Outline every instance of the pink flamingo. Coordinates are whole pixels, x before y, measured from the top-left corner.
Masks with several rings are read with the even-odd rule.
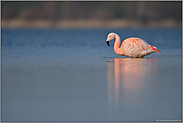
[[[120,36],[115,33],[109,33],[106,42],[109,47],[109,41],[113,40],[115,37],[116,39],[114,46],[114,50],[116,53],[117,54],[124,56],[128,56],[134,58],[143,58],[143,57],[152,53],[156,51],[156,52],[161,53],[157,48],[151,45],[150,45],[145,41],[139,38],[133,38],[135,37],[125,39],[122,43],[121,47],[120,48],[121,41]]]

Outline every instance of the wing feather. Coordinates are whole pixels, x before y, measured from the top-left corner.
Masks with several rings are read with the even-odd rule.
[[[124,40],[122,44],[122,46],[125,50],[125,54],[129,56],[135,56],[140,57],[142,54],[143,56],[146,51],[147,53],[150,52],[151,49],[148,43],[143,40],[139,38],[129,38],[125,40]]]

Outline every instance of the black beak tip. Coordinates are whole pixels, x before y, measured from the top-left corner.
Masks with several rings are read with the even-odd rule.
[[[110,46],[109,43],[109,41],[106,41],[107,45]]]

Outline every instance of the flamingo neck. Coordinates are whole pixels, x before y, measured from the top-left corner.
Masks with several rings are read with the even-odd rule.
[[[114,45],[114,50],[117,54],[121,55],[125,55],[124,52],[123,47],[121,47],[120,48],[121,40],[119,36],[119,35],[116,34],[115,37],[116,39]]]

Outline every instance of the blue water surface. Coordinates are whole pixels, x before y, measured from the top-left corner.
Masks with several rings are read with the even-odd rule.
[[[150,28],[132,29],[128,28],[124,29],[33,29],[7,29],[3,28],[1,31],[1,105],[1,121],[6,122],[14,122],[45,121],[52,122],[56,121],[60,122],[65,121],[121,121],[139,121],[154,122],[163,120],[182,121],[181,106],[181,94],[182,68],[181,64],[182,60],[182,28]],[[114,41],[109,42],[112,46],[108,47],[105,42],[107,35],[111,32],[116,32],[123,40],[130,37],[138,37],[143,39],[160,50],[162,54],[154,53],[142,59],[135,59],[117,55],[113,50]]]

